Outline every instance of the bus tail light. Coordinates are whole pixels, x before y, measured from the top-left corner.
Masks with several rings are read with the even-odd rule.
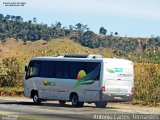
[[[102,92],[105,92],[105,86],[102,86],[101,89]]]
[[[134,91],[134,87],[131,88],[131,93],[135,92]]]

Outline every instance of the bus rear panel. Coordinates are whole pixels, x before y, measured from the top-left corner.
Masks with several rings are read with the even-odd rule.
[[[104,61],[103,80],[101,88],[102,92],[102,100],[109,101],[131,101],[133,99],[134,85],[134,77],[133,62],[129,61],[130,60],[117,59],[114,59],[110,60]]]

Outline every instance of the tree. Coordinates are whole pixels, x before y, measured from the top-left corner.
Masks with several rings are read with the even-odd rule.
[[[23,66],[24,64],[23,59],[22,61],[21,57],[12,57],[8,58],[2,59],[2,61],[4,68],[8,68],[6,70],[6,74],[8,74],[4,76],[0,76],[3,81],[1,84],[1,86],[8,86],[12,87],[17,86],[22,86],[23,84],[23,79],[22,81],[24,72],[24,66]]]
[[[104,35],[106,35],[107,31],[104,27],[101,27],[99,30],[99,34]]]
[[[115,32],[116,37],[118,34],[118,32]]]
[[[88,31],[89,29],[87,26],[89,25],[84,25],[80,23],[78,23],[75,25],[75,29],[80,32]]]
[[[77,31],[82,32],[83,31],[82,26],[84,26],[80,23],[77,23],[75,26],[75,28]]]
[[[9,21],[11,17],[11,15],[7,15],[4,17],[6,18],[4,19]]]
[[[56,22],[55,26],[57,29],[61,29],[61,25],[63,25],[59,22]]]
[[[20,16],[16,16],[15,19],[16,22],[22,22],[23,20],[24,19]]]
[[[76,26],[75,29],[79,31],[81,31],[82,25],[81,23],[78,23],[74,26]]]
[[[36,25],[37,21],[37,18],[34,17],[33,19],[33,23],[35,23]]]
[[[15,20],[15,16],[13,14],[11,17],[11,21],[14,21]]]
[[[30,20],[27,22],[30,24],[32,24],[32,21]]]

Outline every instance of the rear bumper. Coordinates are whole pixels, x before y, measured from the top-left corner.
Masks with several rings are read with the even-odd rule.
[[[123,102],[132,101],[133,97],[133,94],[129,95],[131,94],[121,95],[107,94],[102,94],[101,99],[102,101],[115,102]]]

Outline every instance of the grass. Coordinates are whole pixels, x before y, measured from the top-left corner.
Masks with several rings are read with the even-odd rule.
[[[1,56],[0,59],[1,59],[9,57],[13,57],[18,56],[23,58],[27,60],[26,61],[31,58],[37,56],[51,56],[59,54],[72,53],[78,53],[95,54],[101,54],[105,56],[106,57],[112,57],[112,52],[110,49],[102,48],[97,49],[93,49],[86,47],[84,47],[79,44],[74,42],[68,38],[59,39],[55,38],[57,39],[53,39],[47,42],[43,40],[39,40],[34,42],[28,42],[24,45],[22,41],[18,41],[18,42],[14,39],[8,39],[5,43],[1,44],[0,45],[0,50],[1,48],[0,55]]]
[[[160,102],[160,71],[159,67],[160,69],[160,64],[138,63],[136,63],[134,67],[135,69],[135,96],[134,96],[136,100],[139,100],[147,102]]]

